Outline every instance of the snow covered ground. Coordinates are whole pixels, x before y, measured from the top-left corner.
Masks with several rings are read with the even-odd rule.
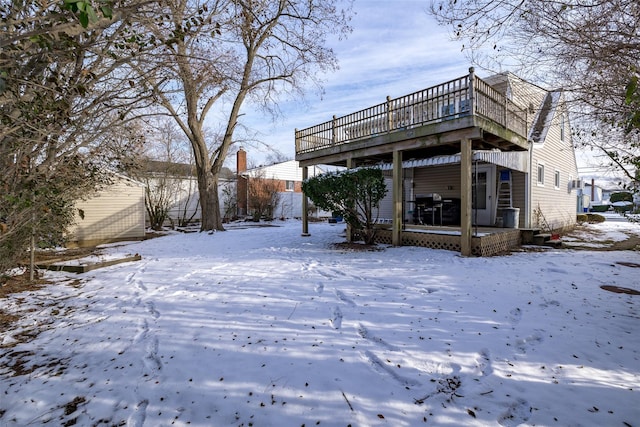
[[[4,312],[22,314],[22,319],[0,337],[0,427],[9,426],[343,426],[518,426],[640,426],[640,296],[604,291],[602,284],[640,289],[638,251],[551,250],[488,258],[462,258],[458,253],[412,247],[390,248],[377,251],[345,251],[331,245],[343,241],[343,224],[310,224],[311,237],[300,237],[301,225],[295,221],[272,227],[237,229],[215,234],[174,234],[143,242],[105,248],[106,253],[140,253],[142,260],[81,274],[47,272],[56,284],[36,291],[13,294],[1,302]],[[611,220],[591,227],[614,240],[623,232],[640,234],[640,225]]]

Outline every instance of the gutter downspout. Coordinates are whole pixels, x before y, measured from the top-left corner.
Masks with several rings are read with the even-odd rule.
[[[525,214],[525,227],[530,228],[532,227],[531,221],[532,201],[532,184],[533,156],[533,142],[529,139],[529,170],[526,175],[525,182],[525,201],[526,205]]]

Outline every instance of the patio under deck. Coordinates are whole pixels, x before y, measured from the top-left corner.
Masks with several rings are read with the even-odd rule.
[[[303,178],[307,177],[307,166],[323,164],[352,167],[393,163],[393,196],[394,212],[390,231],[381,230],[380,239],[387,239],[392,245],[414,245],[459,250],[464,255],[485,255],[499,252],[483,249],[487,247],[505,245],[509,242],[519,241],[519,233],[513,229],[495,236],[506,234],[502,243],[491,243],[495,238],[473,237],[471,222],[472,198],[471,166],[473,150],[525,151],[529,149],[527,126],[527,111],[516,106],[512,101],[474,74],[472,67],[469,74],[442,84],[394,99],[387,98],[386,102],[307,128],[295,131],[296,158],[303,170]],[[402,165],[403,159],[420,159],[460,153],[460,187],[461,213],[459,234],[427,239],[424,235],[437,235],[403,228],[402,207],[404,203],[402,186],[403,174]],[[308,233],[307,217],[303,213],[303,235]],[[306,212],[306,198],[303,198],[303,212]]]

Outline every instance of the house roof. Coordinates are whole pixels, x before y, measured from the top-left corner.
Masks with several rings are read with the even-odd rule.
[[[152,160],[148,160],[144,161],[143,166],[145,172],[150,174],[165,173],[178,177],[196,177],[196,172],[195,165],[190,164],[162,161]],[[235,179],[235,174],[228,168],[223,166],[220,177],[223,179]]]
[[[544,142],[547,134],[550,127],[562,93],[558,91],[551,91],[553,92],[548,92],[534,120],[529,136],[532,141],[536,143]]]

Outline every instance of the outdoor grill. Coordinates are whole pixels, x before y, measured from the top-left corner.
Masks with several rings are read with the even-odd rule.
[[[440,194],[436,193],[431,193],[429,194],[416,196],[415,203],[415,208],[413,213],[414,219],[414,223],[421,224],[436,225],[436,220],[438,220],[437,225],[442,225],[442,198]]]

